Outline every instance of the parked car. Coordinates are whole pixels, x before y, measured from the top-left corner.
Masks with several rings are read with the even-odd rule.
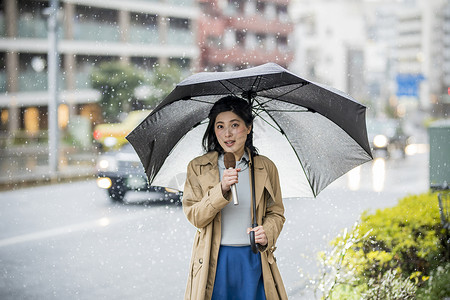
[[[129,112],[126,118],[122,122],[118,123],[111,123],[99,124],[95,126],[94,130],[93,135],[95,142],[99,145],[102,150],[118,149],[127,142],[125,138],[128,134],[150,114],[151,110],[141,110],[137,111],[133,111]]]
[[[376,154],[376,152],[384,152],[386,157],[391,157],[395,152],[400,153],[401,157],[406,157],[406,148],[408,144],[408,140],[409,138],[403,130],[402,124],[400,120],[394,119],[367,119],[367,128],[369,141],[373,152]]]
[[[106,189],[112,202],[122,202],[125,196],[128,191],[148,191],[160,193],[160,199],[163,200],[179,202],[182,196],[182,192],[177,190],[156,186],[149,186],[147,178],[144,169],[137,155],[131,145],[127,143],[121,149],[108,151],[99,157],[97,163],[98,176],[97,181],[97,185],[101,188]]]

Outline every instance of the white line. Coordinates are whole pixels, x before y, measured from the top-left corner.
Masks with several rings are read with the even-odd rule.
[[[109,226],[112,222],[112,219],[104,217],[97,220],[66,226],[48,230],[40,231],[28,234],[20,235],[0,240],[0,248],[21,243],[37,240],[58,236],[68,234],[85,230],[92,228]],[[134,219],[140,216],[132,214],[121,218],[115,218],[114,222],[124,221]]]

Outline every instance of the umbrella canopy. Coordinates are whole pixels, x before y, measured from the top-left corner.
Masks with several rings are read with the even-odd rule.
[[[140,158],[151,184],[180,188],[184,180],[183,176],[189,160],[201,153],[201,140],[206,127],[208,113],[215,102],[226,95],[235,95],[251,101],[253,111],[256,116],[254,127],[254,144],[262,154],[272,159],[278,165],[283,192],[283,180],[291,181],[292,190],[298,189],[294,196],[315,196],[333,181],[355,167],[372,159],[365,122],[365,107],[349,96],[335,89],[303,79],[274,63],[270,63],[243,70],[228,72],[204,72],[193,75],[180,82],[170,94],[154,109],[150,115],[127,136]],[[297,167],[296,171],[283,176],[284,164],[288,170]],[[304,186],[308,187],[309,195],[305,192]]]

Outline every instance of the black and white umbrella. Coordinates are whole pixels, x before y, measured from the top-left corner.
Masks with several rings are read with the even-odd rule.
[[[151,184],[179,189],[183,189],[187,163],[196,156],[202,154],[201,143],[206,128],[208,113],[215,102],[226,95],[235,95],[249,101],[256,116],[254,126],[254,144],[261,154],[269,157],[278,167],[284,197],[303,196],[316,196],[333,181],[355,167],[372,159],[371,152],[367,136],[365,115],[366,107],[344,93],[330,87],[303,79],[274,63],[268,63],[260,66],[232,72],[204,72],[192,75],[178,84],[175,88],[127,138],[138,154]]]

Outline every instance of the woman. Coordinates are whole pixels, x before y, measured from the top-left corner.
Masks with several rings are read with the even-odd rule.
[[[183,209],[187,218],[197,229],[194,242],[185,299],[269,299],[287,299],[286,292],[273,255],[275,244],[285,220],[282,199],[277,170],[273,162],[264,156],[258,155],[252,143],[253,119],[251,107],[246,100],[233,96],[227,96],[215,103],[209,114],[209,123],[203,139],[203,145],[207,153],[194,159],[189,163],[183,197]],[[259,226],[251,229],[251,188],[250,184],[251,164],[253,164],[255,177],[256,215]],[[225,169],[223,159],[225,151],[233,153],[237,162],[235,169]],[[255,232],[255,241],[260,244],[259,253],[255,255],[251,250],[249,236],[250,230]],[[230,188],[233,184],[237,186],[239,205],[232,205]]]

